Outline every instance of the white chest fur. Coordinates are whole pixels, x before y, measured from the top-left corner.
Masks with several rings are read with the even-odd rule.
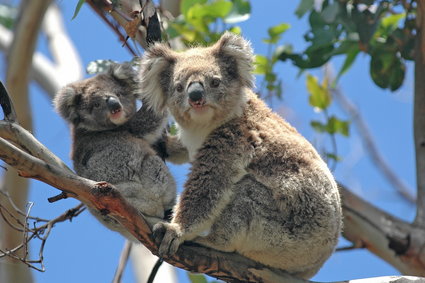
[[[190,162],[191,161],[193,161],[195,156],[199,149],[201,147],[205,140],[212,130],[211,128],[203,127],[198,127],[188,128],[178,127],[178,131],[180,140],[184,146],[188,149]]]

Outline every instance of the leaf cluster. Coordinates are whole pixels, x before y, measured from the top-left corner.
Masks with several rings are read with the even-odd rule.
[[[416,9],[414,1],[407,5],[404,1],[342,0],[325,0],[320,7],[315,7],[314,0],[301,0],[296,12],[299,18],[307,14],[310,28],[303,36],[309,45],[304,51],[297,53],[291,52],[290,48],[283,49],[278,58],[283,61],[288,60],[301,69],[309,69],[322,66],[335,56],[344,55],[345,60],[338,73],[337,79],[351,67],[358,54],[362,52],[371,56],[369,69],[371,77],[377,86],[395,91],[403,84],[406,68],[406,60],[413,60],[415,27],[414,20]]]
[[[171,22],[166,31],[170,38],[180,36],[186,44],[200,43],[205,45],[217,41],[225,30],[229,30],[240,35],[242,29],[234,24],[247,20],[250,17],[251,9],[250,1],[244,0],[181,0],[181,15]]]

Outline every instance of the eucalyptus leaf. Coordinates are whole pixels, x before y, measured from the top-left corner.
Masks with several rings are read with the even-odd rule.
[[[192,283],[208,283],[207,279],[206,279],[205,275],[201,274],[189,273],[189,272],[187,273],[189,278],[191,282]]]
[[[233,24],[248,20],[250,18],[251,12],[251,6],[249,1],[245,0],[232,0],[233,4],[232,9],[229,13],[224,19],[224,22],[228,24]]]
[[[323,110],[325,109],[330,105],[331,101],[331,96],[328,89],[323,85],[320,85],[318,81],[317,77],[311,75],[307,75],[306,83],[307,89],[310,95],[309,100],[310,105],[318,109]]]
[[[80,11],[80,10],[82,6],[85,2],[85,0],[79,0],[75,9],[72,19],[75,19]]]
[[[301,1],[297,8],[295,12],[296,15],[300,18],[311,9],[314,7],[314,0],[301,0]]]

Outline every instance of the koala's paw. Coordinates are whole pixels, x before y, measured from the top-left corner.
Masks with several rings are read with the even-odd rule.
[[[184,240],[182,236],[183,234],[181,231],[180,225],[175,223],[169,223],[161,222],[154,225],[153,230],[153,236],[157,245],[159,245],[159,250],[158,252],[160,257],[170,256],[176,253],[180,245]]]

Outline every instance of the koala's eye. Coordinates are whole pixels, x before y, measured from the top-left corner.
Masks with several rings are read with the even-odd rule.
[[[178,92],[182,92],[183,90],[183,85],[180,83],[179,82],[176,86],[176,91]]]
[[[210,83],[210,86],[213,88],[215,88],[219,86],[221,82],[222,81],[218,78],[213,78]]]
[[[99,108],[100,107],[100,103],[99,102],[95,102],[94,105],[95,108]]]

